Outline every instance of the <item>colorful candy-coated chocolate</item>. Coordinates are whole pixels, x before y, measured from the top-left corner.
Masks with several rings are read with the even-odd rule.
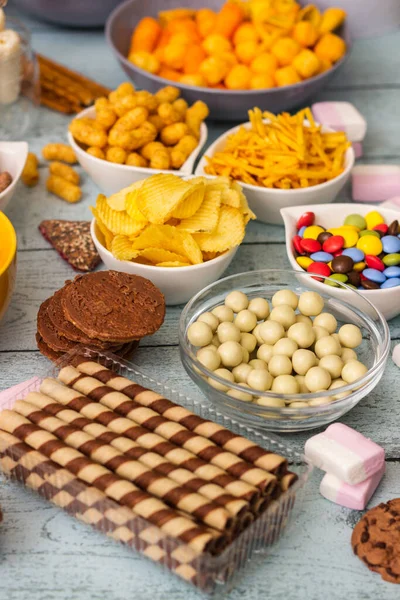
[[[354,201],[369,202],[374,202],[385,201],[392,197],[400,194],[400,166],[394,165],[357,165],[352,170],[352,197]],[[379,223],[375,221],[371,226],[366,217],[368,228],[372,228]],[[382,217],[381,223],[385,221]]]
[[[314,262],[310,257],[304,256],[300,256],[296,258],[296,261],[303,269],[307,270],[308,266],[312,264]]]
[[[396,266],[400,264],[400,253],[395,253],[393,254],[389,254],[385,256],[382,260],[385,265],[388,266]]]
[[[388,254],[396,253],[400,252],[400,239],[396,236],[384,236],[381,240],[383,248],[383,251]]]
[[[298,229],[297,235],[302,238],[306,229],[306,226],[301,227],[299,230]]]
[[[359,238],[359,232],[353,229],[342,229],[340,234],[344,239],[344,248],[348,248],[353,247],[355,246]]]
[[[322,263],[314,262],[308,266],[307,271],[307,272],[312,273],[314,273],[326,277],[330,276],[331,272],[331,271],[328,265],[324,263]]]
[[[360,262],[364,260],[364,253],[360,250],[356,248],[352,247],[354,248],[348,248],[343,250],[342,254],[346,256],[348,256],[352,259],[354,263]]]
[[[374,229],[377,225],[386,223],[385,222],[385,220],[381,213],[377,211],[371,211],[365,216],[366,226],[367,224],[367,229]]]
[[[336,256],[332,262],[332,270],[336,273],[340,273],[345,274],[353,270],[354,264],[353,260],[348,256],[346,256],[342,255],[342,256],[337,257]]]
[[[310,212],[303,213],[299,218],[296,224],[296,226],[297,230],[301,229],[304,225],[304,227],[308,227],[314,224],[315,219],[315,215],[314,213],[310,211]]]
[[[358,214],[353,214],[349,215],[345,218],[344,225],[351,225],[355,226],[360,230],[362,230],[366,228],[366,222],[363,216]]]
[[[322,247],[325,252],[332,253],[336,252],[340,250],[344,247],[345,240],[344,240],[343,236],[339,235],[333,235],[330,237],[324,242]]]
[[[368,268],[363,271],[363,276],[367,278],[367,279],[376,283],[383,284],[386,280],[386,276],[380,271],[376,269]]]
[[[333,253],[333,257],[341,256],[343,253],[343,249],[342,249],[340,250],[339,250]]]
[[[381,237],[381,233],[377,230],[370,230],[366,229],[359,232],[359,237],[361,237],[368,236],[368,235],[377,237],[379,240]]]
[[[312,239],[317,240],[318,235],[324,231],[326,231],[321,227],[317,225],[312,225],[308,227],[307,227],[303,235],[303,238],[308,239]]]
[[[302,254],[304,254],[304,252],[300,244],[302,238],[301,238],[297,235],[293,237],[292,242],[295,249],[297,253]]]
[[[332,254],[328,253],[329,252],[318,251],[310,255],[310,259],[312,259],[312,261],[319,262],[328,263],[334,258]]]
[[[321,245],[316,239],[308,238],[302,238],[300,242],[300,247],[301,247],[303,251],[310,253],[317,252],[321,250]]]
[[[384,274],[387,278],[400,277],[400,267],[396,266],[390,266],[392,267],[387,267],[383,272]]]
[[[387,279],[381,286],[382,289],[386,289],[395,287],[400,286],[400,278],[396,277],[392,277],[394,278]]]
[[[365,235],[358,240],[357,244],[357,248],[364,252],[366,256],[367,255],[373,255],[377,256],[382,252],[383,248],[381,240],[376,237],[372,235]]]
[[[345,131],[348,139],[352,142],[362,142],[366,134],[367,128],[367,123],[365,119],[353,104],[346,102],[336,102],[331,101],[327,102],[319,102],[312,105],[312,112],[314,117],[317,122],[338,131]]]
[[[381,223],[383,224],[379,224],[374,227],[373,228],[374,231],[377,231],[383,234],[383,235],[387,234],[389,228],[387,224],[385,223]]]
[[[338,282],[342,283],[346,283],[348,279],[347,275],[336,273],[332,273],[329,278],[325,279],[324,282],[325,284],[330,285],[334,287],[339,287],[339,283]]]
[[[366,264],[364,261],[362,261],[358,263],[355,263],[353,269],[357,272],[362,272],[364,268],[366,268],[367,265]]]
[[[370,255],[366,255],[365,257],[365,261],[367,265],[369,268],[384,272],[385,266],[382,260],[377,256]]]
[[[317,241],[322,245],[323,245],[326,240],[331,237],[332,237],[332,234],[326,230],[318,235]]]
[[[356,485],[350,485],[342,481],[334,475],[327,473],[323,478],[320,485],[320,492],[323,497],[337,504],[353,510],[364,510],[378,486],[385,472],[385,463],[383,463],[380,469],[373,475],[364,481]]]
[[[354,271],[350,271],[347,275],[348,279],[348,284],[352,285],[356,287],[359,287],[361,282],[361,278],[360,273],[356,272],[358,271],[352,270]]]
[[[371,290],[375,290],[380,288],[380,285],[377,283],[369,280],[365,278],[366,279],[362,279],[361,283],[361,287],[362,289]]]
[[[399,235],[400,231],[399,230],[399,224],[398,220],[395,220],[389,225],[387,233],[389,235]]]

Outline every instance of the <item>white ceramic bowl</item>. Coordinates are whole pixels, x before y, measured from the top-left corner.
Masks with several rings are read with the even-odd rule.
[[[309,204],[331,203],[336,197],[348,180],[355,160],[354,151],[352,147],[347,150],[345,157],[345,169],[341,175],[325,183],[308,188],[288,190],[265,188],[240,182],[250,206],[256,215],[258,220],[265,223],[282,224],[281,208]],[[228,136],[232,135],[241,127],[250,128],[252,124],[248,122],[231,129],[222,135],[212,144],[208,148],[203,155],[195,171],[195,175],[204,175],[207,162],[205,156],[211,157],[224,149]],[[325,127],[322,131],[333,132],[333,130]]]
[[[190,175],[193,171],[194,164],[201,150],[207,139],[207,125],[202,123],[199,144],[179,170],[169,170],[165,171],[148,168],[142,168],[131,166],[118,164],[99,159],[87,153],[74,139],[71,133],[68,130],[68,142],[75,151],[78,161],[82,167],[90,176],[104,194],[110,195],[115,193],[137,181],[144,179],[156,173],[172,173],[178,175]],[[75,118],[95,118],[95,107],[89,107],[78,114]]]
[[[11,184],[0,194],[0,211],[3,211],[9,203],[15,192],[16,187],[22,173],[28,153],[28,144],[25,142],[0,142],[0,172],[7,171],[9,172],[13,180]]]
[[[299,217],[305,212],[312,210],[316,216],[315,223],[325,227],[331,227],[340,226],[348,215],[356,213],[364,216],[373,210],[378,210],[389,224],[394,220],[400,220],[400,211],[393,210],[382,206],[374,206],[354,203],[336,204],[330,205],[301,206],[281,209],[281,213],[285,224],[285,237],[287,254],[293,270],[303,271],[296,261],[293,252],[292,239],[296,233],[296,223]],[[386,320],[390,320],[400,314],[400,287],[384,289],[359,291],[360,294],[366,298],[382,313]],[[347,290],[331,287],[331,295],[335,298],[357,303],[357,297],[353,295],[351,289]],[[323,291],[328,286],[311,278],[308,285],[318,291]]]
[[[103,237],[96,224],[96,220],[94,218],[91,223],[91,236],[104,265],[109,269],[142,276],[150,280],[161,290],[165,297],[166,304],[171,306],[185,303],[204,287],[218,280],[228,267],[236,254],[237,247],[216,258],[200,264],[186,267],[169,268],[146,265],[130,261],[122,261],[115,258],[105,247],[103,243]]]

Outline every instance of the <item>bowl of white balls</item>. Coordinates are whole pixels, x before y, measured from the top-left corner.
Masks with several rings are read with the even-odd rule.
[[[179,331],[181,360],[187,372],[218,411],[246,424],[272,431],[301,431],[323,426],[338,418],[350,410],[378,384],[383,374],[390,347],[390,336],[386,321],[380,312],[364,297],[354,290],[342,284],[354,297],[354,302],[344,301],[331,295],[330,286],[320,294],[312,290],[314,274],[283,270],[262,270],[233,275],[208,286],[191,299],[182,312]]]

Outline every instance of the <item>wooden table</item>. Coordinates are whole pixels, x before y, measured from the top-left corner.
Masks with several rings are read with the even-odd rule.
[[[171,575],[162,572],[148,561],[83,525],[17,484],[6,482],[0,486],[0,502],[6,515],[0,530],[0,600],[106,600],[151,599],[194,600],[200,596]],[[382,582],[379,576],[370,572],[352,554],[350,546],[351,531],[361,514],[329,503],[318,494],[321,473],[314,473],[308,488],[303,511],[291,532],[262,564],[249,570],[238,586],[228,597],[232,600],[284,599],[289,600],[398,599],[399,590],[396,586]],[[38,225],[43,218],[90,218],[89,205],[94,203],[97,191],[87,176],[83,177],[83,202],[70,205],[45,192],[46,167],[42,167],[40,185],[32,189],[20,186],[7,212],[17,230],[19,246],[17,283],[11,306],[0,328],[0,390],[47,370],[50,365],[37,351],[34,338],[36,317],[39,304],[73,275],[68,265],[60,259],[38,232]],[[319,100],[350,100],[368,119],[368,134],[364,147],[366,161],[379,163],[397,163],[400,159],[400,120],[398,116],[400,81],[400,33],[382,38],[357,42],[345,69]],[[379,387],[341,420],[384,446],[387,454],[387,473],[372,503],[400,496],[399,372],[390,359]],[[113,87],[123,81],[123,75],[105,42],[102,31],[63,30],[25,19],[32,30],[34,49]],[[179,361],[177,326],[180,308],[169,308],[164,326],[158,333],[144,342],[134,361],[157,377],[194,396],[200,396]],[[260,268],[288,267],[282,227],[251,223],[246,238],[231,268],[231,273]],[[68,118],[41,108],[37,123],[29,138],[30,149],[38,154],[46,142],[65,140]],[[286,435],[286,440],[299,450],[303,447],[308,434]],[[400,317],[390,323],[393,346],[400,340]],[[210,125],[210,141],[226,129],[229,124]],[[349,200],[347,189],[339,200]]]

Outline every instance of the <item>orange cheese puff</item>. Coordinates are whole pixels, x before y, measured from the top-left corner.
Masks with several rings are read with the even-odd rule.
[[[230,41],[223,36],[219,34],[212,33],[205,38],[202,43],[203,48],[208,55],[218,55],[225,52],[229,52],[233,49]]]
[[[105,159],[105,154],[103,150],[101,148],[97,147],[90,147],[85,151],[90,155],[99,159]]]
[[[277,70],[274,75],[276,83],[278,87],[283,87],[288,85],[292,85],[300,82],[301,79],[295,69],[291,66],[287,66]]]
[[[301,48],[300,44],[296,41],[291,38],[285,37],[277,40],[274,44],[271,49],[271,53],[275,56],[280,66],[287,66],[291,64],[296,55],[300,52]]]
[[[314,52],[308,49],[304,49],[295,57],[292,64],[300,76],[305,79],[313,76],[319,71],[320,65],[320,61]]]
[[[229,71],[230,66],[226,61],[217,56],[210,56],[201,63],[199,68],[199,72],[204,78],[209,85],[215,85],[221,82],[225,78]]]
[[[157,73],[160,68],[160,62],[156,56],[148,52],[144,51],[136,51],[138,52],[133,52],[128,55],[128,60],[137,67],[142,69],[153,74]]]
[[[173,146],[177,144],[183,137],[189,133],[189,126],[185,123],[176,123],[171,125],[170,125],[163,128],[160,133],[160,138],[163,144],[167,146]]]
[[[157,20],[151,17],[143,17],[136,27],[132,35],[129,53],[143,51],[152,52],[156,46],[161,34],[161,28]]]
[[[267,89],[275,87],[275,81],[272,74],[264,73],[259,73],[261,74],[256,74],[251,77],[250,82],[250,89]]]
[[[235,46],[241,43],[250,41],[253,42],[258,42],[260,39],[259,35],[255,26],[252,22],[243,22],[238,28],[235,33],[233,37],[233,42]]]
[[[169,43],[163,50],[162,59],[163,64],[172,69],[176,70],[180,70],[183,68],[186,52],[187,46],[185,45]]]
[[[231,52],[224,52],[217,56],[219,58],[223,60],[231,67],[238,63],[238,59],[235,53],[233,51]]]
[[[155,151],[150,160],[149,164],[150,168],[160,170],[166,170],[170,168],[170,156],[168,150],[165,148]]]
[[[94,104],[96,111],[96,112],[100,110],[105,109],[112,108],[112,105],[108,99],[109,98],[104,97],[100,97],[95,100]]]
[[[139,154],[135,152],[130,152],[127,156],[125,163],[127,165],[137,167],[144,167],[144,168],[148,167],[148,161],[143,157]]]
[[[158,133],[155,127],[150,123],[146,121],[145,123],[136,129],[131,132],[132,140],[132,150],[136,150],[140,148],[144,145],[155,140]]]
[[[195,19],[200,36],[204,38],[208,36],[214,30],[217,19],[217,14],[212,10],[208,8],[204,8],[196,11]]]
[[[196,23],[193,19],[189,18],[180,18],[171,20],[166,26],[165,30],[169,32],[172,36],[176,34],[185,33],[190,35],[193,43],[200,41],[200,37]]]
[[[106,159],[107,161],[119,164],[124,164],[126,160],[127,156],[127,153],[123,148],[114,146],[107,149],[106,154]]]
[[[319,33],[324,34],[335,30],[342,24],[346,17],[346,12],[339,8],[335,8],[327,8],[323,14],[321,21],[319,25]]]
[[[58,161],[53,161],[55,162],[50,163],[49,170],[50,174],[57,175],[78,186],[80,182],[80,177],[78,173],[70,166],[66,164],[62,163]]]
[[[102,125],[105,129],[109,129],[113,126],[117,119],[117,115],[113,108],[103,108],[99,109],[96,109],[96,121]]]
[[[197,101],[190,107],[189,107],[186,113],[186,123],[191,134],[198,138],[200,137],[200,127],[202,122],[208,117],[209,113],[209,109],[207,105],[202,101]]]
[[[318,72],[318,74],[324,73],[332,68],[332,63],[328,60],[324,59],[320,59],[320,66]]]
[[[174,33],[171,37],[169,43],[169,44],[173,45],[188,46],[197,42],[193,39],[193,37],[189,31],[184,30],[184,31],[178,33]]]
[[[21,178],[25,186],[31,187],[35,186],[39,180],[38,161],[37,156],[33,153],[29,151],[21,176]]]
[[[156,97],[146,90],[141,90],[136,93],[135,97],[136,101],[138,107],[143,107],[147,109],[149,113],[156,111],[159,103]]]
[[[158,74],[159,77],[162,77],[171,81],[175,81],[176,82],[180,80],[181,74],[179,71],[165,67],[161,67],[161,68]]]
[[[164,122],[164,125],[170,125],[178,122],[182,120],[182,114],[174,108],[171,103],[164,102],[160,104],[158,108],[158,114]]]
[[[76,185],[57,175],[50,175],[46,183],[47,190],[60,198],[65,200],[70,203],[74,203],[78,202],[81,198],[82,194],[80,187]]]
[[[73,150],[68,144],[58,143],[49,143],[42,149],[42,153],[43,157],[47,160],[57,160],[71,164],[75,164],[77,161],[75,154]]]
[[[263,52],[254,58],[250,65],[251,70],[257,74],[273,74],[278,67],[278,62],[276,58],[273,54],[267,52]]]
[[[194,74],[198,73],[199,67],[202,61],[206,58],[206,54],[204,50],[201,45],[196,44],[188,47],[186,53],[184,60],[183,67],[183,74]]]
[[[114,128],[123,131],[130,131],[142,125],[147,119],[149,114],[147,109],[143,107],[139,106],[130,111],[123,116],[119,118],[116,122]]]
[[[179,169],[198,145],[198,140],[194,136],[190,135],[186,135],[170,150],[170,159],[172,168]]]
[[[181,98],[176,99],[172,104],[173,108],[181,114],[183,120],[185,118],[187,109],[188,109],[188,104],[185,99]]]
[[[131,94],[117,99],[114,104],[111,105],[118,117],[121,117],[128,112],[133,109],[138,105],[138,100],[137,102],[136,94]]]
[[[150,123],[155,127],[157,131],[159,131],[165,126],[164,122],[161,117],[160,118],[158,114],[152,114],[151,116],[150,114],[147,120]]]
[[[331,33],[327,33],[321,37],[314,49],[315,54],[317,55],[320,60],[324,59],[333,62],[337,61],[345,55],[346,49],[346,45],[343,39],[336,35]]]
[[[309,47],[313,46],[316,42],[318,38],[318,34],[316,29],[314,25],[309,21],[301,21],[296,23],[293,29],[292,34],[293,39],[297,41],[302,47]]]
[[[171,103],[175,101],[180,95],[180,91],[177,87],[169,85],[159,89],[154,96],[157,102],[157,105],[163,103]]]
[[[241,7],[236,3],[228,1],[222,7],[217,16],[215,27],[215,32],[222,35],[228,39],[232,37],[236,30],[242,22],[244,18],[244,13]]]
[[[238,44],[235,48],[235,53],[239,61],[240,62],[249,65],[255,57],[260,53],[260,47],[258,43],[254,41],[245,41],[247,42],[242,42]]]
[[[108,134],[108,145],[113,146],[120,147],[127,151],[130,151],[136,149],[136,141],[132,134],[132,131],[126,131],[118,129],[114,125],[110,130]]]
[[[199,73],[200,74],[186,75],[181,75],[178,81],[183,84],[185,85],[203,87],[207,87],[207,82],[203,76]]]
[[[250,82],[252,74],[249,68],[245,65],[238,64],[232,67],[225,79],[225,84],[228,89],[237,90],[241,90],[250,88]]]
[[[145,159],[150,160],[152,156],[156,151],[165,149],[165,147],[162,143],[157,141],[153,141],[144,145],[140,150],[140,155],[145,158]]]
[[[119,99],[123,98],[124,96],[128,96],[133,94],[135,93],[135,89],[132,83],[128,82],[123,82],[117,89],[111,92],[110,93],[108,97],[109,101],[113,104]]]

